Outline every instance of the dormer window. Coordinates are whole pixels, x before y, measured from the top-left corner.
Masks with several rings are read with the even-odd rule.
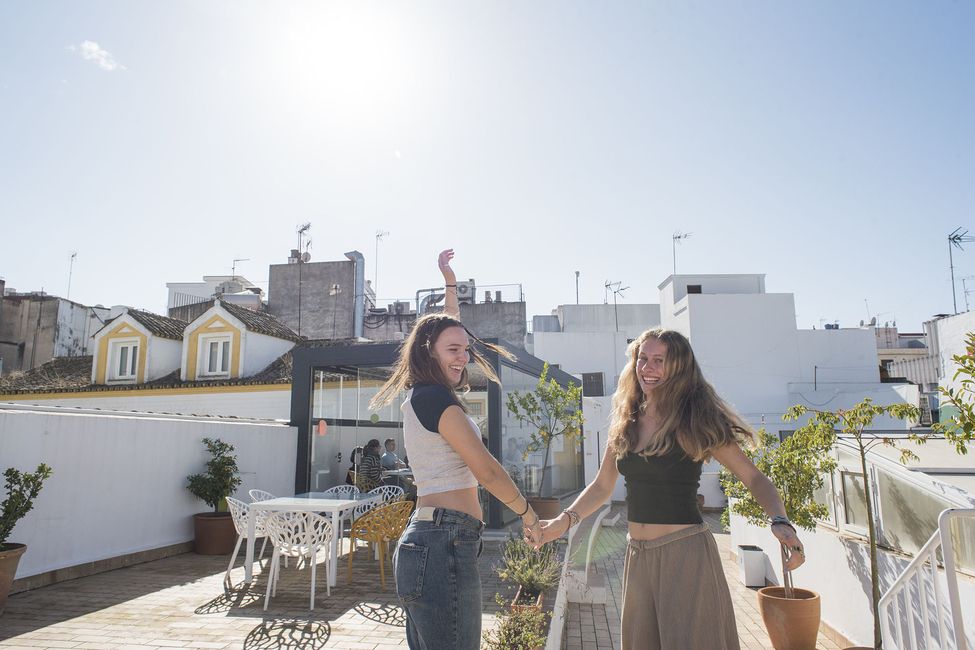
[[[215,376],[226,377],[230,375],[231,355],[231,336],[203,336],[201,340],[201,361],[200,376]]]
[[[112,382],[130,382],[135,380],[138,366],[138,354],[139,350],[138,339],[111,340],[109,355],[109,375],[108,380]]]

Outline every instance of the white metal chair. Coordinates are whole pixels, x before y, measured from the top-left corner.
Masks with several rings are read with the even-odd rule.
[[[232,497],[227,497],[226,501],[237,533],[237,539],[226,574],[228,580],[243,540],[248,538],[248,522],[250,510],[250,505]],[[267,540],[267,533],[264,525],[266,517],[262,513],[257,515],[255,530],[255,539],[264,537],[258,558],[260,559],[263,555]]]
[[[343,484],[330,488],[323,492],[324,498],[337,499],[355,499],[360,493],[359,488],[353,485]],[[337,533],[339,537],[339,544],[343,538],[345,520],[351,521],[354,517],[354,507],[338,512],[338,523],[339,529]]]
[[[249,495],[252,501],[252,502],[268,500],[276,498],[277,497],[273,494],[264,490],[254,489],[249,490]]]
[[[359,495],[360,491],[356,486],[343,484],[332,487],[323,492],[324,498],[345,499],[352,499]]]
[[[371,490],[368,494],[372,495],[377,494],[382,495],[382,500],[384,504],[399,500],[401,500],[405,492],[404,488],[396,485],[383,485]]]
[[[329,545],[333,533],[331,525],[327,519],[315,513],[305,512],[270,512],[265,523],[267,533],[274,547],[269,574],[264,606],[266,612],[270,597],[276,593],[276,587],[280,572],[280,557],[306,558],[311,570],[310,609],[314,610],[317,558],[319,551],[325,550],[325,568],[327,593],[330,597],[329,574]]]

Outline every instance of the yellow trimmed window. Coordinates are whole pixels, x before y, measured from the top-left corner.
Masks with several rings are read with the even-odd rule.
[[[218,337],[201,337],[201,362],[200,375],[205,376],[229,376],[231,364],[231,338],[224,336]]]
[[[109,373],[108,380],[117,382],[134,381],[137,375],[139,346],[136,339],[130,340],[114,340],[110,342],[109,361]]]

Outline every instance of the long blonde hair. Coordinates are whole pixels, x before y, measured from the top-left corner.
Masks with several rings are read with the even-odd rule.
[[[460,320],[443,313],[427,314],[419,319],[399,350],[399,355],[391,376],[370,402],[369,408],[375,410],[391,402],[399,392],[418,383],[440,384],[453,391],[459,388],[463,390],[469,389],[468,369],[463,370],[459,384],[455,386],[450,383],[432,354],[434,345],[441,334],[450,327],[462,327],[472,342],[476,342],[478,346],[496,353],[509,359],[514,359],[514,355],[503,348],[483,341],[471,333]],[[472,361],[478,365],[490,381],[501,383],[489,361],[485,359],[475,346],[471,344],[469,351]],[[458,401],[458,405],[464,408],[463,404]]]
[[[703,375],[687,338],[679,332],[658,328],[644,332],[627,347],[628,360],[621,374],[613,400],[611,423],[609,430],[609,445],[618,459],[632,451],[650,456],[666,455],[677,445],[694,461],[703,461],[709,459],[713,450],[732,442],[738,443],[755,438],[753,432],[734,410],[719,397]],[[636,425],[639,415],[646,407],[646,398],[638,380],[636,368],[641,346],[651,338],[664,344],[667,350],[664,361],[665,377],[653,390],[653,406],[660,419],[658,432],[644,450],[636,449],[639,437]]]

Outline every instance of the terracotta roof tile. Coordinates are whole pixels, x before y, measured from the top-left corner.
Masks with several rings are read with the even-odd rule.
[[[247,308],[236,304],[221,300],[220,305],[229,313],[241,321],[247,329],[254,332],[292,341],[298,341],[302,338],[272,315]]]

